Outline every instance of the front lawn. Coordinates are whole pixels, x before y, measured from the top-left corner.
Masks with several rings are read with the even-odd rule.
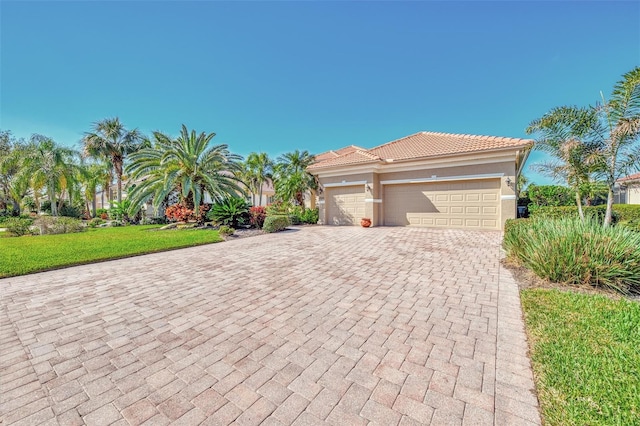
[[[543,289],[528,289],[520,293],[530,342],[532,360],[544,423],[548,425],[637,425],[640,418],[640,303],[623,299],[615,300],[604,296]]]
[[[26,237],[4,238],[0,239],[0,277],[15,276],[62,267],[173,249],[222,241],[216,230],[153,230],[160,227],[154,224],[147,226],[135,226],[89,229],[85,232],[79,233]]]

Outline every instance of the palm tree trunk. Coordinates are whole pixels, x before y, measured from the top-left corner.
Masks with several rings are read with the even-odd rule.
[[[581,198],[580,193],[579,191],[576,191],[576,201],[580,218],[583,223],[585,219],[584,217],[584,213],[582,207],[582,202]]]
[[[605,214],[604,225],[603,225],[605,228],[611,225],[612,219],[612,211],[613,201],[614,197],[613,190],[610,185],[608,192],[607,203],[606,213]]]
[[[263,185],[261,182],[259,192],[259,197],[258,206],[261,206],[262,204],[263,189]]]
[[[92,194],[92,208],[91,217],[96,217],[97,205],[96,198],[96,194],[95,190]]]
[[[50,202],[51,208],[51,212],[52,216],[58,216],[57,205],[55,201],[55,184],[54,182],[50,182],[48,189],[47,187],[48,197]]]
[[[117,199],[118,203],[121,203],[122,201],[122,177],[119,173],[118,175],[117,180]]]

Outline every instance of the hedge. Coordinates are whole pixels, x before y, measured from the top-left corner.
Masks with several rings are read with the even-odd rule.
[[[263,231],[269,233],[281,231],[285,230],[291,223],[289,217],[286,215],[272,215],[266,217],[263,226]]]
[[[542,206],[529,213],[532,218],[542,218],[557,219],[569,216],[578,216],[578,211],[577,206]],[[613,211],[614,221],[624,222],[640,220],[640,205],[628,204],[613,204]],[[603,219],[606,211],[606,205],[600,205],[596,206],[583,206],[584,216],[592,216]]]

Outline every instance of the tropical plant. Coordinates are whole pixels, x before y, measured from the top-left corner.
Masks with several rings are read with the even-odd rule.
[[[563,179],[573,189],[580,218],[584,221],[584,216],[582,208],[582,189],[590,180],[590,176],[594,170],[589,160],[591,156],[597,147],[588,138],[597,119],[595,111],[591,109],[568,106],[554,108],[542,117],[532,121],[526,131],[529,134],[535,133],[539,135],[535,147],[550,154],[555,159],[535,166],[540,172],[556,179]]]
[[[249,208],[250,225],[255,228],[261,229],[263,227],[264,221],[266,217],[266,208],[263,206],[254,206]]]
[[[242,194],[242,190],[235,175],[240,171],[241,156],[230,153],[226,144],[208,146],[216,133],[203,133],[198,134],[194,131],[189,132],[183,124],[179,138],[173,139],[160,132],[153,132],[153,147],[146,148],[131,154],[131,164],[127,167],[131,181],[137,184],[130,189],[128,196],[132,203],[132,209],[138,209],[150,199],[156,211],[173,190],[178,193],[181,205],[194,211],[195,217],[201,217],[200,212],[206,192],[216,202],[233,195]]]
[[[95,162],[88,164],[84,164],[80,167],[79,174],[80,182],[82,187],[82,191],[85,201],[86,210],[91,212],[91,217],[96,217],[97,213],[97,203],[96,196],[98,187],[102,189],[102,197],[104,197],[105,189],[105,183],[111,179],[111,171],[105,162]],[[102,205],[104,205],[104,198],[102,201]]]
[[[217,225],[225,225],[237,228],[238,226],[247,222],[249,218],[249,205],[243,198],[237,197],[230,197],[213,205],[207,216],[210,219]]]
[[[99,159],[103,159],[109,162],[115,173],[117,181],[117,201],[122,203],[122,181],[124,170],[124,165],[126,157],[140,149],[144,146],[142,136],[137,129],[131,130],[127,130],[117,117],[115,118],[108,118],[93,124],[93,131],[85,133],[83,140],[84,154]]]
[[[193,210],[185,207],[179,204],[175,204],[170,206],[165,209],[165,216],[170,220],[181,222],[186,222],[193,217]]]
[[[640,234],[620,226],[614,227],[603,227],[595,220],[588,218],[584,221],[569,217],[558,219],[536,219],[516,220],[517,225],[511,224],[506,226],[503,244],[509,257],[516,259],[542,278],[568,284],[588,284],[608,287],[624,293],[640,291]]]
[[[595,155],[596,169],[604,179],[608,187],[607,206],[604,225],[608,226],[611,222],[614,197],[614,185],[618,179],[628,174],[633,170],[640,168],[640,147],[638,143],[638,137],[640,133],[640,66],[623,75],[623,79],[616,83],[608,101],[601,92],[602,102],[594,108],[599,120],[594,129],[594,139],[600,147]]]
[[[30,235],[33,233],[30,228],[34,220],[25,218],[15,217],[10,217],[4,221],[3,225],[6,229],[8,234],[13,236],[17,236]]]
[[[246,184],[252,195],[253,205],[258,205],[262,202],[263,188],[264,184],[273,178],[273,162],[266,153],[254,153],[249,154],[243,165],[243,171],[244,183]],[[255,202],[255,195],[258,195],[258,203]]]
[[[304,192],[318,188],[315,177],[307,171],[307,167],[312,165],[316,158],[307,151],[297,151],[287,153],[279,157],[275,167],[274,180],[276,195],[277,198],[285,202],[292,201],[304,208]]]
[[[125,223],[125,224],[129,222],[129,213],[131,206],[131,201],[127,199],[123,200],[125,201],[119,202],[116,201],[112,202],[111,206],[108,212],[111,219]]]
[[[56,199],[58,192],[62,195],[66,190],[71,203],[73,192],[71,188],[74,184],[76,170],[75,159],[77,152],[61,146],[48,137],[36,134],[32,136],[31,140],[22,153],[19,172],[17,178],[28,181],[35,192],[45,187],[51,207],[51,215],[58,216],[58,204]],[[60,196],[60,204],[64,197]]]

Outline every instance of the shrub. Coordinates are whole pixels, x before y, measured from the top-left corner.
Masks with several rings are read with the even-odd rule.
[[[235,231],[234,229],[228,226],[224,225],[222,226],[220,226],[218,230],[219,234],[224,237],[227,236],[233,235]]]
[[[268,205],[266,208],[266,212],[268,216],[273,215],[288,215],[292,209],[292,205],[288,202],[277,201]]]
[[[217,225],[227,225],[236,228],[241,224],[248,222],[249,218],[249,205],[245,199],[238,197],[231,197],[213,205],[207,216],[210,219]]]
[[[620,221],[617,225],[633,231],[635,232],[639,232],[640,234],[640,219],[633,219],[625,221]]]
[[[613,204],[613,211],[617,214],[619,221],[627,221],[640,220],[640,205],[636,204]],[[606,206],[603,207],[606,208]]]
[[[289,216],[285,215],[268,215],[265,220],[263,227],[263,230],[268,233],[278,232],[286,229],[290,224]]]
[[[73,218],[78,218],[82,217],[84,213],[82,208],[80,207],[74,206],[70,206],[64,203],[60,209],[59,214],[61,216]]]
[[[34,220],[24,218],[16,217],[10,217],[4,221],[3,225],[7,230],[8,233],[13,236],[18,236],[29,235],[33,234],[30,228]]]
[[[145,225],[162,224],[166,224],[167,222],[166,218],[164,217],[143,217],[140,222],[140,224]]]
[[[96,228],[96,227],[105,223],[105,220],[97,217],[92,219],[88,222],[88,226],[91,228]]]
[[[180,204],[175,204],[166,208],[165,213],[166,217],[170,220],[174,221],[185,222],[189,220],[193,215],[193,210],[187,208]]]
[[[542,206],[531,212],[531,217],[537,218],[556,219],[567,217],[579,217],[577,206]],[[597,220],[598,222],[603,223],[606,211],[606,205],[600,205],[596,206],[583,206],[583,212],[586,217],[590,217]],[[627,206],[618,204],[614,206],[612,213],[612,223],[617,223],[621,216],[619,211],[624,211],[629,219],[634,217],[635,209],[620,209],[620,206]]]
[[[108,212],[110,218],[114,220],[121,221],[125,223],[129,221],[129,217],[128,213],[131,206],[130,200],[124,200],[119,203],[115,201],[113,202],[111,207]]]
[[[34,225],[38,227],[40,235],[53,234],[61,234],[81,232],[85,230],[81,220],[67,217],[40,216],[35,220]]]
[[[261,206],[256,206],[249,209],[249,222],[252,227],[260,229],[262,228],[266,217],[266,211],[265,207]]]
[[[306,209],[303,214],[301,219],[304,223],[309,224],[317,224],[319,219],[319,210],[320,209],[317,208],[313,209]]]
[[[540,277],[555,282],[570,284],[589,284],[597,286],[605,286],[625,293],[631,291],[636,292],[640,291],[640,234],[621,226],[604,228],[596,221],[590,218],[583,222],[576,218],[548,219],[535,218],[525,222],[521,220],[512,222],[506,227],[503,245],[509,256],[518,260]]]
[[[527,189],[527,195],[531,202],[528,207],[530,213],[534,213],[539,207],[548,206],[570,206],[575,205],[575,192],[569,188],[557,185],[545,185],[539,186],[532,184]]]
[[[292,225],[298,225],[304,223],[303,218],[303,210],[301,206],[292,206],[289,211],[289,218]]]

